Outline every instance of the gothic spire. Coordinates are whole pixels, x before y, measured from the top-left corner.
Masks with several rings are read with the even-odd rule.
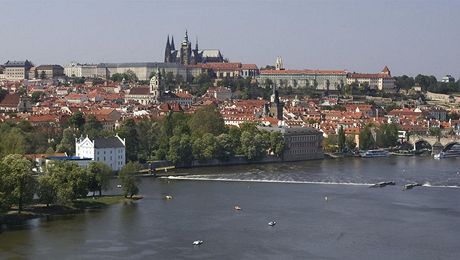
[[[171,45],[170,43],[171,50],[175,50],[175,47],[174,38],[172,35],[171,40]]]
[[[198,38],[196,35],[196,41],[195,50],[198,51]]]
[[[167,39],[166,48],[170,48],[170,45],[169,36],[168,34]]]
[[[188,42],[188,32],[186,28],[184,40],[186,42]]]

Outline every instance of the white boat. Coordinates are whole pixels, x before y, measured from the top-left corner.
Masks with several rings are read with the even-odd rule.
[[[276,221],[272,221],[267,224],[270,226],[275,226],[276,225]]]
[[[460,145],[458,144],[454,144],[449,150],[440,152],[439,154],[434,155],[434,158],[437,159],[447,158],[458,157],[460,156]]]
[[[361,153],[360,154],[361,157],[366,158],[386,157],[387,157],[391,154],[387,151],[383,150],[378,149],[380,150],[368,150]]]
[[[197,240],[193,242],[193,245],[199,245],[203,244],[204,241],[200,240]]]

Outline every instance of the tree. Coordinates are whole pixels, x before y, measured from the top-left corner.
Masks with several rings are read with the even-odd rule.
[[[89,191],[89,177],[86,169],[83,168],[72,162],[54,162],[48,166],[45,173],[51,176],[55,189],[57,197],[57,202],[63,204],[67,204],[74,200],[79,198],[86,197]]]
[[[17,154],[10,154],[5,157],[0,164],[0,168],[4,168],[4,172],[2,173],[6,188],[3,192],[4,192],[11,203],[18,205],[18,213],[20,214],[22,210],[24,205],[32,201],[35,191],[35,180],[32,175],[32,166],[30,162],[26,158],[21,155]]]
[[[74,113],[71,117],[70,115],[69,122],[70,126],[77,129],[82,130],[85,123],[85,119],[83,113],[79,111],[79,112]]]
[[[279,132],[271,132],[270,135],[270,147],[272,151],[275,155],[279,157],[280,155],[281,157],[284,152],[285,148],[285,141],[282,134]]]
[[[241,135],[241,151],[244,156],[247,160],[257,160],[262,158],[266,153],[267,148],[268,150],[268,145],[269,139],[261,133],[257,131],[255,135],[249,131],[243,131]]]
[[[103,125],[97,119],[95,115],[90,115],[86,118],[84,126],[84,132],[90,139],[94,139],[96,137],[100,137],[103,129]]]
[[[216,140],[218,148],[217,153],[217,157],[215,158],[222,160],[227,160],[233,157],[236,153],[237,149],[239,145],[239,141],[240,135],[236,136],[229,134],[222,134],[218,136],[217,135]],[[237,129],[239,128],[234,128]]]
[[[340,151],[343,151],[344,147],[345,149],[345,144],[346,140],[345,133],[343,127],[344,126],[340,126],[338,133],[338,146]]]
[[[360,132],[359,137],[360,149],[366,150],[369,149],[373,148],[375,144],[375,141],[372,135],[372,134],[371,130],[369,126],[365,126]]]
[[[138,159],[139,142],[139,138],[135,121],[132,119],[128,119],[123,122],[123,123],[119,131],[119,134],[121,138],[125,138],[126,144],[125,143],[126,149],[126,157],[128,161],[137,161]]]
[[[219,148],[218,145],[216,138],[211,134],[209,133],[205,133],[201,138],[197,138],[193,141],[192,150],[193,156],[195,159],[202,160],[210,160],[217,157],[217,153]]]
[[[40,203],[44,203],[48,206],[47,207],[51,204],[52,204],[56,203],[58,198],[57,193],[57,186],[55,182],[55,180],[52,175],[47,174],[43,174],[38,177],[38,182],[37,197],[38,195]]]
[[[120,170],[119,177],[118,177],[120,181],[122,186],[123,194],[127,199],[128,195],[131,198],[135,195],[139,193],[139,189],[137,185],[138,181],[136,174],[142,167],[139,163],[135,162],[129,162]]]
[[[89,183],[88,188],[90,192],[93,192],[93,196],[96,191],[100,192],[99,193],[99,196],[102,196],[102,190],[107,190],[109,186],[110,180],[110,178],[112,174],[112,170],[109,166],[104,163],[100,162],[91,162],[88,166],[89,179]]]
[[[77,136],[78,131],[68,128],[63,131],[63,136],[60,143],[59,144],[56,148],[57,152],[64,152],[70,155],[75,153],[75,139]]]
[[[353,150],[355,149],[357,144],[356,143],[354,140],[354,137],[353,136],[349,136],[346,140],[346,146],[349,150]]]
[[[36,91],[32,93],[31,97],[31,101],[35,103],[40,101],[40,99],[44,96],[44,92],[40,91]]]
[[[206,133],[210,133],[214,135],[218,135],[224,133],[226,130],[225,126],[224,121],[217,107],[213,105],[209,105],[199,109],[194,113],[190,119],[189,124],[190,129],[192,132],[192,136],[201,136]]]
[[[169,141],[169,149],[167,155],[167,159],[175,164],[179,163],[183,163],[188,164],[192,162],[193,156],[192,145],[190,136],[186,134],[184,134],[184,135],[171,137]]]

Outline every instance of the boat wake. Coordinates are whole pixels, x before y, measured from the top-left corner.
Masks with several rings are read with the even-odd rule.
[[[368,183],[346,182],[322,181],[308,181],[286,180],[264,179],[251,179],[231,178],[217,177],[213,177],[202,175],[190,175],[188,176],[165,176],[160,178],[164,179],[177,180],[204,181],[210,181],[233,182],[240,182],[263,183],[271,183],[294,184],[303,184],[326,185],[335,185],[358,186],[365,186],[370,187],[376,184],[374,183]],[[422,187],[433,188],[453,188],[460,189],[460,186],[454,185],[433,185],[428,182],[421,185]]]
[[[175,180],[182,180],[205,181],[212,181],[235,182],[243,182],[266,183],[273,183],[296,184],[307,184],[330,185],[340,185],[361,186],[369,186],[374,184],[368,183],[363,183],[341,182],[334,182],[312,181],[302,181],[282,180],[278,180],[256,179],[244,179],[222,178],[213,178],[197,176],[170,176],[166,177],[159,177],[164,178]]]

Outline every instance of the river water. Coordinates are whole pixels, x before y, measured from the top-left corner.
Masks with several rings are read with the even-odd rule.
[[[139,187],[144,199],[136,202],[113,205],[107,208],[79,215],[55,218],[51,220],[36,219],[19,226],[3,228],[0,234],[0,258],[61,259],[305,259],[460,259],[460,159],[435,160],[428,157],[392,157],[388,158],[363,159],[354,158],[293,163],[257,165],[182,170],[192,175],[172,178],[143,178]],[[369,184],[380,181],[395,181],[397,185],[381,188],[369,188]],[[402,191],[402,185],[416,181],[425,185]],[[193,240],[204,240],[202,246],[192,246]],[[274,219],[278,223],[272,227],[266,224]],[[164,200],[165,195],[173,195],[173,200]],[[237,205],[243,209],[238,212],[233,208]],[[108,193],[116,193],[118,189],[114,188]]]

